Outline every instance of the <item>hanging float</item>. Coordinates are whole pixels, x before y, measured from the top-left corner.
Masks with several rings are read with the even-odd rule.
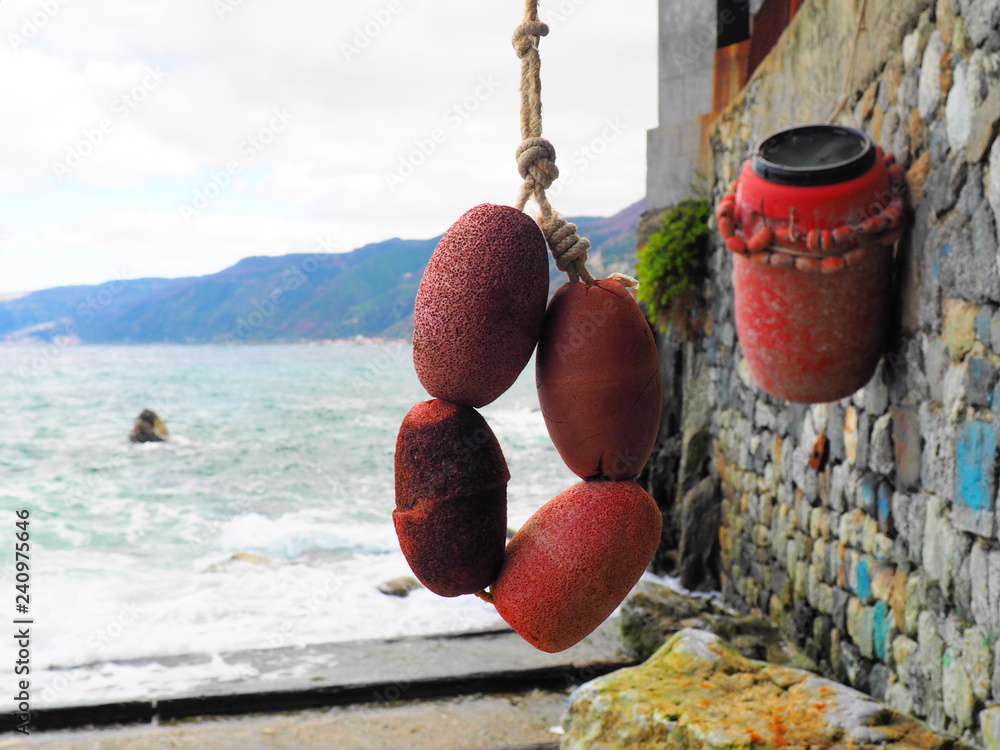
[[[807,125],[780,131],[763,140],[752,158],[746,161],[731,193],[722,199],[715,210],[718,228],[732,254],[737,333],[750,370],[758,385],[769,394],[791,402],[816,403],[840,400],[864,386],[872,377],[882,354],[889,324],[894,245],[899,239],[905,208],[903,170],[862,132],[836,125]]]
[[[526,0],[524,20],[512,40],[521,64],[521,142],[516,154],[522,184],[515,207],[482,204],[465,213],[446,233],[428,263],[415,301],[413,357],[419,379],[434,400],[415,406],[403,421],[396,443],[395,466],[396,505],[393,518],[401,549],[415,574],[433,592],[446,597],[472,593],[494,604],[500,615],[533,646],[548,652],[566,649],[592,632],[619,604],[650,563],[661,537],[662,516],[654,500],[635,481],[651,453],[659,425],[661,392],[658,358],[652,333],[629,289],[638,284],[624,275],[596,281],[586,269],[588,241],[552,207],[545,193],[558,176],[553,145],[542,136],[539,42],[549,30],[538,18],[538,0]],[[584,480],[542,505],[504,547],[508,470],[500,446],[477,409],[508,390],[528,362],[538,343],[536,375],[542,413],[551,437],[565,463]],[[569,278],[546,308],[549,278],[547,249]],[[530,198],[540,207],[537,223],[522,212]]]

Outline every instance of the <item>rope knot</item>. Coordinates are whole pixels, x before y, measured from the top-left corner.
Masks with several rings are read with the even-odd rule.
[[[548,190],[559,175],[559,170],[555,163],[556,157],[555,149],[551,142],[541,137],[534,137],[523,140],[517,150],[516,155],[519,173],[524,180],[532,180],[534,184]]]
[[[554,214],[549,218],[539,216],[539,222],[550,247],[550,251],[556,263],[558,269],[563,272],[568,272],[574,266],[579,274],[581,269],[586,272],[585,265],[591,245],[589,240],[578,235],[578,227],[558,214]]]
[[[523,59],[531,49],[537,49],[538,39],[549,34],[549,25],[539,21],[528,21],[518,26],[513,36],[512,43],[518,57]]]

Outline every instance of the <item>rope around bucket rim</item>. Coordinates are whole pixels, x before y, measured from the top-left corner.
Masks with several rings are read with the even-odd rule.
[[[549,33],[549,27],[538,19],[538,0],[525,0],[524,20],[515,31],[512,42],[517,55],[522,60],[520,89],[521,99],[521,142],[516,153],[518,169],[523,181],[515,207],[523,212],[529,198],[533,197],[540,210],[537,220],[559,270],[567,273],[571,281],[582,281],[591,287],[596,281],[585,266],[591,242],[579,236],[578,227],[561,216],[550,203],[545,192],[559,176],[554,145],[542,136],[542,114],[539,40]]]

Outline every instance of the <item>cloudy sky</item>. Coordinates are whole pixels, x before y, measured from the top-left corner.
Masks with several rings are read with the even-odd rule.
[[[3,0],[0,5],[0,294],[125,277],[194,275],[218,271],[245,256],[341,249],[392,237],[423,238],[439,234],[473,204],[513,202],[520,182],[512,156],[518,142],[518,63],[509,39],[522,14],[521,0],[142,0]],[[543,0],[541,13],[553,30],[542,46],[545,134],[556,146],[564,179],[552,191],[554,206],[569,215],[609,215],[643,197],[645,182],[645,131],[656,126],[656,0]]]

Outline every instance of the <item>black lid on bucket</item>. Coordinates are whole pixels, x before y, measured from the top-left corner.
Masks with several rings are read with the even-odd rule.
[[[802,187],[830,185],[848,181],[866,173],[875,164],[876,152],[872,141],[863,132],[837,125],[819,124],[795,127],[776,132],[762,141],[752,159],[752,169],[757,176],[772,183]]]

